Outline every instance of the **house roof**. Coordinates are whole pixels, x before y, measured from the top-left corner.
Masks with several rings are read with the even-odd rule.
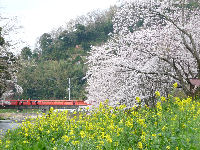
[[[200,79],[189,79],[190,83],[195,86],[200,86]]]

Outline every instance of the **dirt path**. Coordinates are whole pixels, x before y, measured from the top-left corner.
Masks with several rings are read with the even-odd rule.
[[[22,121],[26,119],[27,118],[35,118],[39,116],[41,116],[41,114],[33,113],[0,113],[0,118],[4,118],[6,120],[13,120]]]

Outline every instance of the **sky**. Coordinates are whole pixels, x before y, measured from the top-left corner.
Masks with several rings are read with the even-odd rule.
[[[110,5],[117,4],[118,0],[0,0],[0,9],[1,13],[5,16],[12,17],[16,16],[17,18],[18,25],[23,27],[18,34],[13,37],[22,39],[21,40],[25,43],[21,43],[19,47],[29,46],[33,49],[36,42],[36,39],[44,33],[49,32],[63,25],[71,19],[75,19],[78,16],[84,15],[94,10],[101,9],[105,9],[110,7]]]

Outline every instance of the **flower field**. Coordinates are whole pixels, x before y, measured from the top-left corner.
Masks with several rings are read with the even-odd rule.
[[[34,120],[27,120],[22,123],[20,128],[8,131],[4,138],[0,140],[0,149],[5,150],[5,149],[12,150],[19,149],[36,150],[40,149],[65,150],[77,149],[84,150],[92,149],[121,150],[144,149],[153,149],[151,150],[159,149],[170,150],[168,149],[177,150],[195,150],[200,149],[200,103],[191,99],[192,98],[181,99],[177,97],[160,97],[160,93],[158,91],[156,94],[159,101],[155,107],[150,108],[146,106],[142,107],[135,107],[128,109],[123,105],[113,108],[106,103],[91,111],[74,112],[73,114],[66,112],[54,112],[52,108],[48,115],[44,115]],[[139,106],[141,103],[139,98],[137,99]]]

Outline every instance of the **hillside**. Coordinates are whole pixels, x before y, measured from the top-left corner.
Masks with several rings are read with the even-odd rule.
[[[110,9],[102,12],[96,11],[89,13],[85,16],[82,16],[70,22],[66,25],[66,29],[59,30],[55,32],[53,31],[50,33],[45,33],[39,38],[38,45],[39,45],[36,49],[32,50],[28,47],[24,47],[21,52],[21,68],[18,74],[18,82],[24,90],[23,94],[14,98],[20,98],[27,99],[29,98],[34,99],[68,99],[68,78],[71,78],[71,95],[72,99],[85,99],[85,90],[86,82],[83,78],[87,70],[87,66],[85,64],[87,55],[91,48],[90,45],[99,45],[107,41],[109,37],[109,33],[113,32],[112,18],[116,8],[112,6]]]

